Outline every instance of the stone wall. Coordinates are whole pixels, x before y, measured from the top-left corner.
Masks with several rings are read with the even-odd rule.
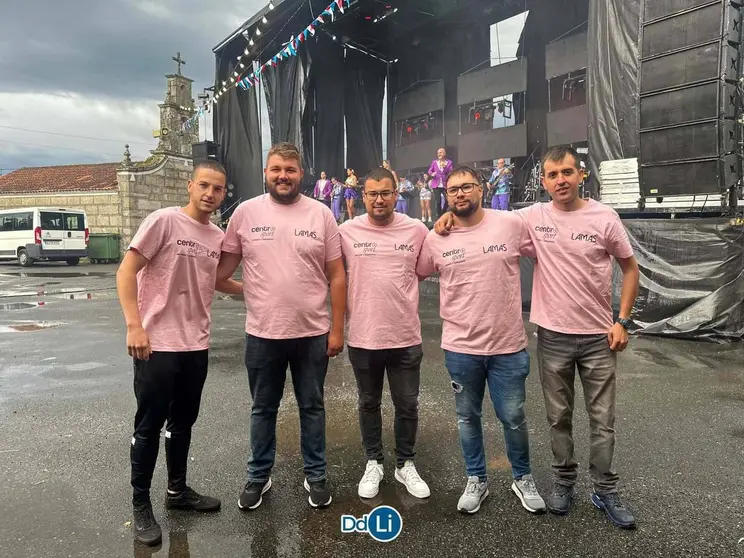
[[[120,229],[122,248],[125,249],[144,218],[155,210],[171,206],[182,206],[188,204],[188,194],[187,185],[193,168],[191,159],[164,155],[152,157],[143,163],[133,165],[131,168],[117,172],[117,178],[121,195],[121,209],[122,225]]]
[[[68,192],[52,195],[37,194],[33,195],[12,195],[0,196],[0,209],[8,209],[26,207],[54,207],[76,209],[84,209],[87,215],[90,232],[97,233],[119,233],[122,225],[120,194],[117,190],[108,192]]]

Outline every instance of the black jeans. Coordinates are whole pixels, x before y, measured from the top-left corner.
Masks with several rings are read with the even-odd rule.
[[[208,350],[189,352],[153,352],[148,361],[134,359],[134,391],[137,402],[133,436],[130,449],[131,473],[131,484],[133,488],[133,505],[139,505],[150,502],[150,487],[159,449],[161,428],[166,424],[165,449],[168,473],[168,489],[178,493],[185,490],[188,454],[191,438],[191,430],[198,416],[202,391],[208,371]]]
[[[265,482],[269,477],[274,464],[276,449],[276,419],[284,389],[287,367],[291,370],[295,396],[299,408],[301,435],[301,449],[304,461],[304,473],[309,483],[326,479],[326,444],[325,429],[324,384],[328,366],[327,345],[327,334],[313,337],[293,339],[265,339],[246,334],[245,364],[247,369],[252,400],[250,433],[251,453],[247,465],[249,482]]]
[[[387,369],[389,386],[395,410],[394,426],[396,445],[396,461],[398,467],[402,467],[406,460],[413,460],[418,424],[418,402],[420,379],[420,366],[423,355],[421,344],[411,347],[395,349],[372,350],[348,347],[349,358],[357,380],[359,417],[363,445],[367,460],[383,461],[381,403],[385,372]]]

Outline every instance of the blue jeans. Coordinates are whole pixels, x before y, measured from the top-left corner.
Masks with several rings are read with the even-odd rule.
[[[530,359],[526,350],[511,354],[483,356],[458,353],[445,350],[445,362],[451,378],[455,399],[459,435],[468,477],[477,476],[482,481],[487,480],[481,416],[485,387],[487,383],[497,417],[503,425],[507,454],[512,467],[513,477],[517,479],[531,472],[530,465],[527,419],[524,412],[525,392],[525,380],[529,373]]]
[[[276,419],[284,389],[287,367],[291,372],[295,396],[299,409],[301,433],[301,447],[304,463],[304,473],[309,483],[326,479],[326,449],[324,396],[324,384],[328,366],[327,345],[327,334],[313,337],[293,339],[265,339],[246,334],[245,360],[252,400],[250,433],[251,453],[247,465],[249,482],[265,482],[269,478],[274,464],[276,449]]]

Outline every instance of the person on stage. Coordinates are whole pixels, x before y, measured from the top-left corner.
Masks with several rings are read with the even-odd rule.
[[[436,159],[433,160],[428,171],[428,175],[432,177],[431,184],[433,195],[433,206],[437,219],[443,214],[447,207],[447,200],[443,193],[446,187],[447,179],[453,168],[453,162],[446,157],[446,151],[443,147],[438,149]]]
[[[355,204],[358,197],[357,186],[358,188],[358,180],[352,167],[347,170],[347,177],[345,184],[344,196],[346,203],[348,219],[353,219],[356,212]]]

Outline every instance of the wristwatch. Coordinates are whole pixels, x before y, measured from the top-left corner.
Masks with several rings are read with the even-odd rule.
[[[630,320],[625,318],[618,318],[617,317],[616,322],[623,326],[624,329],[628,330],[630,326]]]

